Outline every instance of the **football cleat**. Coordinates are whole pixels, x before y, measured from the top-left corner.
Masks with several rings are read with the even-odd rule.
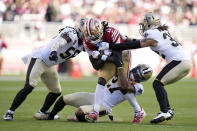
[[[170,115],[172,116],[166,119],[167,120],[172,120],[170,119],[174,117],[174,109],[170,109],[169,111],[168,109],[168,113],[172,114]]]
[[[170,112],[169,114],[169,110],[167,113],[163,113],[163,112],[158,113],[158,115],[149,122],[152,123],[157,124],[166,120],[170,120],[173,116]]]
[[[99,115],[96,111],[92,111],[94,112],[88,113],[89,114],[85,115],[85,119],[89,122],[97,122],[98,120]]]
[[[140,123],[142,120],[146,115],[145,111],[144,111],[142,107],[141,111],[135,112],[134,114],[134,118],[132,122],[133,123]]]
[[[33,117],[38,120],[47,120],[50,113],[51,112],[45,111],[47,112],[43,112],[39,111],[40,112],[35,113]],[[59,115],[56,114],[54,117],[54,120],[56,120],[60,118]]]
[[[3,117],[4,120],[7,121],[12,121],[13,119],[13,114],[9,112],[6,112],[4,116]]]

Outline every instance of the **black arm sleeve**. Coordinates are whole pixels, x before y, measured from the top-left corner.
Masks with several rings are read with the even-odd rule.
[[[98,69],[102,68],[105,63],[105,61],[103,61],[100,59],[95,59],[91,56],[89,56],[90,61],[92,65],[95,70],[100,70]]]
[[[134,39],[130,41],[126,41],[122,43],[116,44],[109,44],[109,49],[116,50],[123,50],[134,49],[141,48],[140,44],[140,40],[139,40]]]

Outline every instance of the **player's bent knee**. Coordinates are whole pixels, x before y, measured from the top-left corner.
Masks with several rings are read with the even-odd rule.
[[[98,84],[105,86],[107,82],[106,81],[104,78],[100,77],[98,79]]]
[[[63,99],[65,103],[65,104],[70,105],[72,106],[74,103],[74,97],[73,99],[72,95],[65,95],[64,94]]]
[[[158,80],[154,80],[153,83],[153,87],[154,89],[160,87],[160,86],[164,86],[164,84],[162,82]]]

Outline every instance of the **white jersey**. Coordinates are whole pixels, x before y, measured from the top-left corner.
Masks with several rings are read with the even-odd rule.
[[[104,97],[102,105],[103,105],[107,108],[107,112],[109,113],[113,110],[111,109],[118,104],[119,104],[124,101],[126,100],[130,101],[128,100],[132,97],[128,96],[132,94],[131,93],[127,93],[124,95],[122,94],[120,90],[117,90],[113,91],[113,93],[108,90],[111,88],[115,88],[119,87],[118,84],[118,82],[112,83],[114,82],[110,82],[110,84],[108,84],[108,88],[105,88],[104,95]],[[136,89],[137,87],[142,89],[143,91],[143,85],[139,83],[136,83],[134,86]]]
[[[29,55],[34,58],[39,58],[45,62],[48,66],[52,66],[63,62],[70,58],[74,57],[80,53],[83,49],[83,43],[79,44],[77,33],[75,29],[76,28],[70,27],[65,27],[59,34],[48,43],[45,47],[37,49],[37,50],[34,51]],[[70,37],[71,41],[69,42],[64,44],[64,43],[61,45],[65,44],[57,49],[57,53],[58,59],[57,61],[53,61],[49,60],[49,57],[52,50],[51,49],[53,45],[57,43],[58,40],[64,32],[66,34]]]
[[[144,37],[146,38],[150,38],[156,40],[158,43],[159,44],[155,47],[150,47],[150,48],[165,59],[169,62],[173,60],[180,61],[185,60],[189,60],[189,57],[185,54],[181,45],[176,41],[172,38],[168,31],[160,31],[157,29],[155,27],[144,32]]]

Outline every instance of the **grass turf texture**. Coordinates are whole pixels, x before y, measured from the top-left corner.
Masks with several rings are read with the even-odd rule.
[[[153,125],[148,122],[159,112],[159,107],[157,103],[156,98],[152,86],[152,81],[144,82],[143,84],[145,87],[145,93],[141,96],[137,97],[139,103],[143,107],[147,114],[147,115],[141,124],[132,124],[131,121],[133,118],[133,110],[128,102],[124,102],[119,105],[113,109],[113,111],[115,122],[110,122],[107,116],[100,118],[100,123],[85,123],[69,122],[66,120],[66,116],[74,113],[76,109],[72,107],[66,106],[63,111],[59,113],[61,119],[52,121],[44,121],[36,120],[32,117],[34,113],[38,111],[42,105],[44,100],[45,96],[48,92],[42,83],[39,83],[38,87],[28,96],[26,100],[15,112],[14,117],[14,121],[7,122],[2,120],[4,114],[10,106],[11,103],[16,94],[23,86],[24,82],[23,83],[24,78],[16,80],[12,78],[6,77],[6,79],[0,79],[0,131],[36,131],[41,131],[45,130],[52,131],[60,131],[64,130],[68,131],[72,130],[77,131],[77,130],[84,131],[95,131],[99,130],[106,131],[157,131],[173,131],[177,130],[182,131],[197,131],[197,90],[196,86],[197,84],[197,80],[184,79],[174,84],[167,86],[166,87],[171,105],[171,107],[175,109],[175,116],[172,120],[163,122],[163,123],[157,125]],[[80,91],[93,92],[96,86],[96,77],[88,77],[79,80],[75,80],[68,78],[61,81],[62,89],[62,95]]]

